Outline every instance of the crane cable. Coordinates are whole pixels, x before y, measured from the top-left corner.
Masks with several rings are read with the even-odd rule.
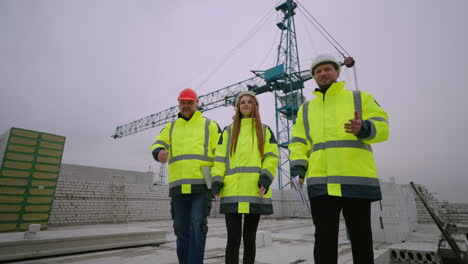
[[[295,1],[300,5],[299,11],[311,22],[311,23],[324,38],[338,51],[345,60],[346,63],[346,59],[351,57],[350,55],[339,43],[312,15],[298,0]],[[356,66],[353,61],[352,69],[353,67],[353,73],[355,85],[355,90],[359,90],[358,86],[357,71]],[[305,11],[306,13],[303,12]]]
[[[275,37],[274,38],[272,42],[272,44],[268,52],[262,61],[259,65],[258,67],[257,65],[257,69],[261,69],[264,65],[267,59],[270,58],[270,55],[274,47],[275,47],[276,41],[278,37],[280,31],[276,31]]]
[[[312,15],[299,1],[295,1],[302,7],[299,10],[312,24],[327,41],[344,57],[348,56],[349,58],[350,56],[349,54],[336,40]],[[302,11],[304,10],[307,14],[306,14]],[[337,48],[339,47],[340,49]]]
[[[274,10],[270,10],[249,32],[246,36],[244,36],[238,44],[225,55],[220,59],[220,60],[215,66],[212,71],[210,71],[208,75],[196,86],[195,85],[195,90],[197,90],[208,81],[209,81],[214,74],[231,59],[232,56],[249,40],[271,19],[271,13],[275,11]]]

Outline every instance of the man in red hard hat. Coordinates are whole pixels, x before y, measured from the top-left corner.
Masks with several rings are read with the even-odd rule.
[[[207,187],[202,167],[212,167],[214,160],[214,151],[217,145],[221,132],[217,123],[203,116],[198,110],[198,98],[196,92],[188,88],[181,91],[178,98],[179,108],[178,119],[165,125],[156,139],[151,148],[154,159],[162,163],[169,162],[169,195],[171,199],[171,215],[174,222],[174,230],[177,237],[177,252],[179,263],[184,264],[198,264],[203,262],[207,231],[207,217],[210,213],[212,204],[211,193]]]

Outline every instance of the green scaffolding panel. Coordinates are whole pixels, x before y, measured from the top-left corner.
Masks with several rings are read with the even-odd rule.
[[[0,232],[9,231],[19,231],[28,229],[30,224],[41,224],[43,229],[47,228],[52,207],[62,160],[65,141],[65,137],[47,133],[17,128],[11,128],[0,137]]]

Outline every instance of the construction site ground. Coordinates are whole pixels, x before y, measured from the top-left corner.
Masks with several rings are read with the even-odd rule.
[[[74,233],[83,233],[91,231],[97,235],[101,232],[121,233],[130,228],[152,231],[165,231],[165,242],[159,244],[97,251],[85,253],[77,253],[68,255],[44,257],[26,260],[15,260],[10,263],[25,264],[152,264],[177,264],[175,236],[172,229],[172,221],[167,220],[163,221],[139,222],[124,224],[90,225],[75,226],[49,227],[49,230],[38,232],[36,239],[46,239],[49,233],[53,233],[55,240],[60,240],[60,236],[66,237]],[[261,219],[258,230],[267,233],[271,232],[272,245],[257,247],[256,264],[304,264],[313,263],[314,226],[311,219],[297,218],[289,218],[285,219]],[[226,240],[226,230],[224,218],[209,218],[209,227],[204,264],[224,263]],[[414,232],[410,233],[405,243],[435,247],[440,233],[435,225],[429,224],[419,224]],[[340,224],[339,247],[339,263],[352,263],[351,245],[346,236],[344,222]],[[0,242],[5,241],[20,242],[24,240],[22,232],[0,234]],[[388,249],[391,245],[387,243],[374,242],[374,252],[376,259],[383,254],[388,254]],[[241,245],[241,256],[243,250]]]

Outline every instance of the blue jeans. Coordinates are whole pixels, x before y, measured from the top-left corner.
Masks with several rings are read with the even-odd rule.
[[[177,253],[179,264],[203,264],[205,246],[208,228],[207,223],[207,216],[210,214],[212,203],[211,193],[207,192],[202,193],[184,194],[171,198],[171,214],[174,221],[173,224],[174,231],[177,238]]]

